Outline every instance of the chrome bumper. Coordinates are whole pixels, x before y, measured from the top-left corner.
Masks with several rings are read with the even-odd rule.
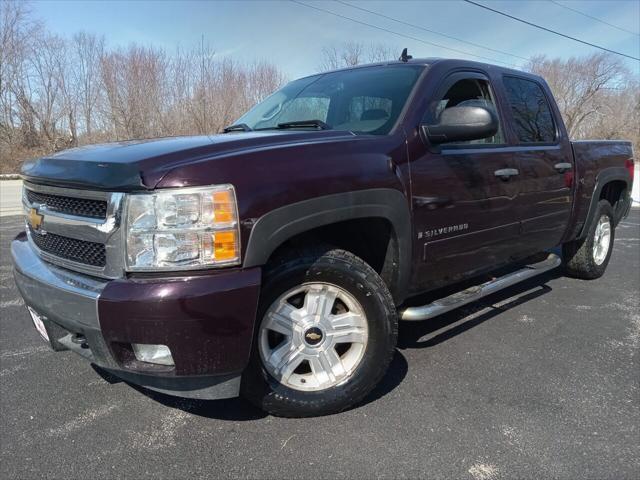
[[[44,262],[35,252],[26,240],[17,239],[12,242],[11,249],[13,260],[16,283],[28,305],[52,320],[64,323],[68,322],[87,327],[99,328],[97,309],[97,299],[107,283],[84,275],[80,275]]]
[[[52,343],[52,347],[58,349],[69,349],[98,365],[107,368],[118,368],[117,364],[112,357],[102,336],[98,317],[97,306],[98,299],[105,286],[106,282],[60,268],[44,261],[35,253],[25,237],[19,237],[11,243],[15,282],[26,304],[43,317]],[[73,334],[83,335],[91,348],[87,348],[72,341]]]
[[[108,282],[72,272],[42,260],[33,249],[24,233],[14,239],[11,245],[15,282],[27,306],[41,315],[54,350],[71,350],[126,381],[166,394],[189,398],[214,399],[236,397],[239,393],[240,375],[180,377],[175,376],[149,375],[128,370],[118,363],[112,354],[103,336],[98,315],[98,301]],[[73,340],[78,336],[83,336],[86,341],[78,343]]]

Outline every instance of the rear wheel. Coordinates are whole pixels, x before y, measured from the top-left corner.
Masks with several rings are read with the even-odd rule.
[[[261,408],[275,415],[293,417],[317,416],[341,411],[362,400],[382,378],[394,353],[397,336],[397,316],[391,296],[385,284],[375,271],[361,259],[345,250],[326,249],[319,251],[310,251],[284,259],[266,273],[261,298],[256,336],[251,362],[243,378],[243,394]]]
[[[600,278],[604,273],[611,257],[615,233],[614,226],[614,210],[607,200],[601,200],[598,204],[596,213],[585,237],[581,240],[576,240],[563,245],[563,254],[566,270],[568,274],[577,278],[588,279]]]

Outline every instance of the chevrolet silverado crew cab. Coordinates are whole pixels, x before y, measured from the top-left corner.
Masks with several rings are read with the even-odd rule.
[[[207,399],[243,396],[273,415],[310,416],[338,412],[361,401],[384,376],[395,350],[399,320],[425,320],[564,263],[567,274],[586,280],[601,277],[610,259],[616,226],[629,211],[633,172],[632,145],[625,141],[571,141],[547,84],[538,76],[486,64],[446,59],[410,59],[404,56],[399,61],[328,72],[293,81],[250,110],[220,135],[130,141],[76,148],[24,163],[23,172],[26,228],[12,243],[15,280],[37,329],[54,350],[71,350],[128,382],[171,395]]]

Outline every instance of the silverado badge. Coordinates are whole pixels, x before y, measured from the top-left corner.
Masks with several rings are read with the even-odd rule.
[[[44,217],[43,215],[39,214],[36,208],[31,208],[29,213],[28,216],[28,222],[31,227],[35,230],[39,230],[42,224]]]

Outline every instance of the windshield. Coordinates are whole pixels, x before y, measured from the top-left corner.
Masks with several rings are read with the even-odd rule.
[[[383,135],[389,132],[395,123],[419,75],[424,67],[417,65],[398,65],[369,67],[322,74],[293,81],[257,105],[234,123],[244,124],[253,130],[283,128],[283,124],[316,120],[323,122],[332,129]],[[313,124],[293,126],[295,128],[314,128]]]

